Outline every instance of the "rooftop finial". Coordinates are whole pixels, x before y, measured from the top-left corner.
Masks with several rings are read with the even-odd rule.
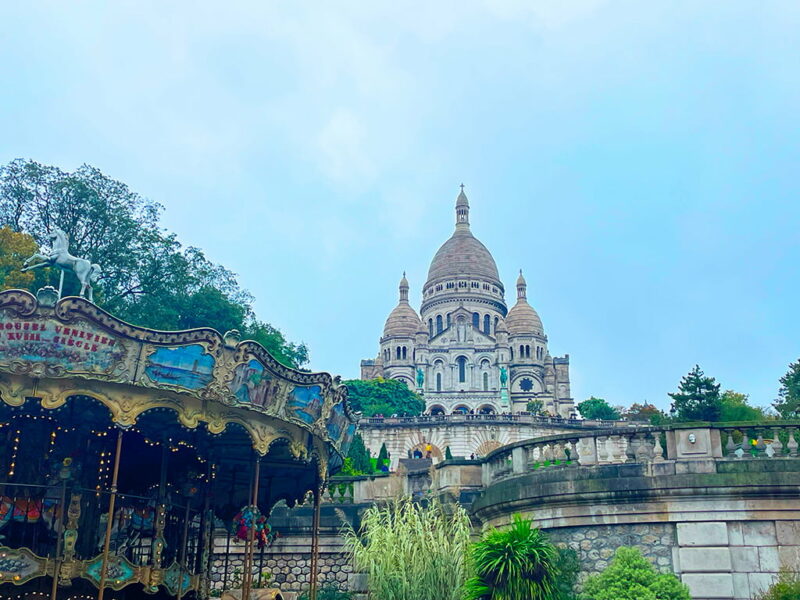
[[[520,273],[518,278],[516,284],[518,295],[518,299],[526,299],[526,291],[527,285],[521,269],[520,268]]]
[[[469,229],[469,205],[468,200],[464,192],[464,185],[463,182],[460,186],[461,190],[457,198],[456,205],[456,229]]]
[[[408,296],[409,286],[408,282],[406,278],[406,273],[404,270],[403,275],[399,285],[400,299],[401,302],[408,301]]]

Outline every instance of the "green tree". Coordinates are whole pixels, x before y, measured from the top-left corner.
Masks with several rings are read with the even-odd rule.
[[[800,417],[800,358],[797,361],[790,364],[789,369],[785,375],[780,378],[779,398],[773,405],[783,419],[794,419]]]
[[[344,532],[345,542],[351,553],[356,570],[367,574],[369,597],[384,600],[462,600],[462,588],[468,574],[467,556],[470,539],[470,520],[464,508],[457,504],[445,508],[435,500],[423,504],[412,502],[410,498],[404,496],[386,504],[370,506],[365,512],[358,532],[346,524]]]
[[[610,564],[602,573],[589,577],[584,584],[581,600],[691,600],[689,590],[674,574],[659,574],[650,562],[636,548],[622,546],[617,549],[614,557]]]
[[[624,412],[624,416],[631,421],[655,424],[653,421],[663,421],[664,413],[654,405],[646,402],[642,404],[634,403]]]
[[[208,326],[223,332],[233,328],[262,343],[284,365],[299,368],[308,361],[308,351],[305,345],[288,342],[278,329],[256,320],[251,307],[253,298],[240,287],[233,272],[209,261],[200,249],[182,246],[174,235],[163,230],[160,223],[161,206],[140,196],[122,183],[108,177],[96,168],[85,165],[71,173],[32,161],[16,160],[0,168],[0,230],[0,276],[4,287],[17,287],[34,292],[44,284],[58,286],[59,270],[52,267],[22,274],[19,270],[23,260],[48,241],[47,235],[57,225],[69,235],[71,253],[101,265],[102,277],[95,291],[96,302],[117,317],[140,326],[169,330]],[[80,287],[75,277],[65,277],[64,295],[76,294]]]
[[[11,289],[37,289],[47,284],[48,274],[46,270],[22,271],[24,261],[38,251],[38,246],[32,236],[21,232],[16,232],[6,225],[0,228],[0,290]]]
[[[558,550],[538,528],[532,527],[531,521],[524,519],[519,515],[514,515],[512,524],[509,528],[501,530],[494,529],[485,534],[482,539],[474,544],[471,551],[471,561],[475,575],[466,582],[466,600],[552,600],[556,593],[558,573],[556,566],[559,560]]]
[[[409,389],[404,382],[398,380],[377,378],[372,380],[349,380],[344,382],[347,386],[351,406],[353,410],[362,412],[364,416],[373,416],[377,414],[388,416],[394,414],[410,416],[415,416],[421,414],[425,407],[425,402],[417,393]]]
[[[356,432],[348,452],[348,456],[351,460],[352,466],[354,470],[357,474],[371,474],[373,470],[370,458],[370,454],[364,443],[361,434]]]
[[[593,396],[588,399],[578,404],[577,408],[580,413],[585,419],[600,420],[616,420],[620,419],[619,411],[615,408],[609,405],[605,399],[599,398]]]
[[[720,395],[720,384],[716,383],[714,378],[706,376],[697,364],[688,374],[681,379],[678,392],[668,394],[673,400],[671,407],[671,413],[678,421],[719,421],[722,407]]]
[[[445,459],[453,459],[453,456],[449,445],[447,445],[445,451]]]
[[[378,454],[377,465],[379,469],[388,463],[390,456],[384,441],[382,444]]]
[[[749,396],[732,390],[726,390],[721,394],[720,399],[721,408],[720,415],[720,420],[728,422],[733,421],[762,421],[768,418],[763,409],[758,407],[754,407],[749,404]]]

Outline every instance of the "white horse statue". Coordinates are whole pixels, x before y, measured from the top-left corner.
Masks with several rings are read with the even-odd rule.
[[[35,253],[24,262],[22,272],[46,266],[58,266],[62,271],[59,289],[59,298],[61,294],[63,285],[63,272],[67,270],[75,273],[81,283],[80,296],[84,298],[88,289],[88,300],[93,303],[93,291],[92,284],[98,281],[101,271],[100,265],[92,264],[89,260],[71,255],[68,250],[68,236],[64,231],[56,227],[49,234],[52,249],[50,254]],[[36,264],[30,264],[36,261],[41,261]]]

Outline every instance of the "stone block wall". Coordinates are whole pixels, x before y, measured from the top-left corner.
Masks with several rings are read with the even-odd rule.
[[[272,574],[268,587],[278,587],[284,592],[294,592],[298,595],[309,588],[311,557],[310,552],[276,552],[274,550],[264,554],[263,568]],[[352,571],[351,565],[345,553],[320,552],[318,581],[320,585],[330,585],[347,590],[349,576]],[[213,560],[211,579],[213,589],[222,590],[225,565],[225,555],[216,554]],[[229,582],[235,569],[242,569],[244,556],[243,552],[228,554],[228,564]],[[261,563],[258,553],[256,554],[254,572],[256,580]]]
[[[677,524],[677,556],[675,571],[689,587],[693,597],[698,600],[725,599],[746,600],[762,592],[771,585],[782,567],[795,571],[800,571],[800,520],[761,520],[757,521],[727,521],[688,522]]]

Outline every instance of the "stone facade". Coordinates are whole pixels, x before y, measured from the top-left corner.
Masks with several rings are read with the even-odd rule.
[[[404,275],[399,288],[400,301],[387,318],[377,358],[361,361],[361,378],[381,377],[401,380],[424,396],[428,413],[449,414],[456,412],[518,412],[527,410],[528,401],[539,400],[549,414],[567,418],[575,412],[570,390],[569,356],[552,357],[548,349],[548,340],[539,317],[527,300],[527,284],[521,272],[517,282],[517,302],[509,311],[505,301],[505,292],[492,254],[470,231],[468,200],[462,189],[456,203],[456,228],[453,234],[437,252],[430,266],[419,315],[408,301],[409,285]]]

